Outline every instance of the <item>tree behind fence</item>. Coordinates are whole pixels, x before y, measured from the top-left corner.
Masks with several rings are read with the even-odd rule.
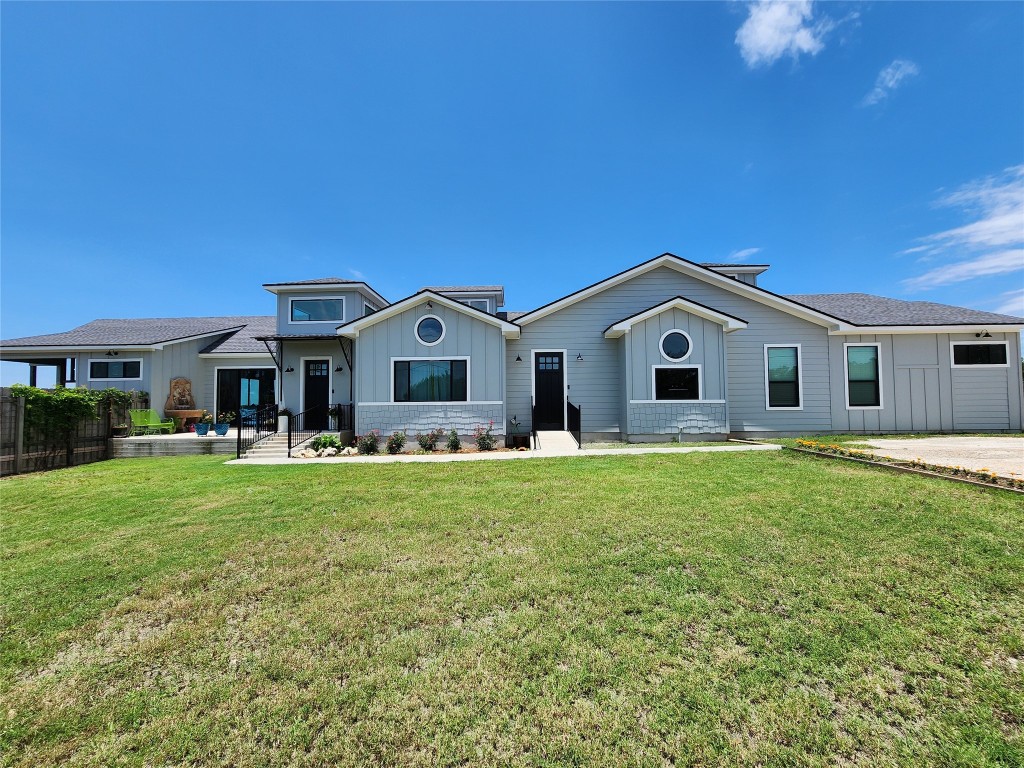
[[[16,467],[16,438],[19,420],[19,399],[12,396],[7,388],[1,388],[0,393],[0,476],[23,472],[43,471],[67,466],[67,445],[62,436],[43,433],[40,429],[31,429],[22,417],[23,437],[20,469]],[[78,423],[71,441],[72,455],[71,465],[80,465],[110,458],[109,443],[113,425],[129,423],[129,408],[148,408],[148,399],[142,399],[125,408],[114,406],[111,413],[104,402],[97,405],[97,419],[85,419]]]

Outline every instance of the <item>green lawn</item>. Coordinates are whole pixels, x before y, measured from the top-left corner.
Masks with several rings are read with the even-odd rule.
[[[446,464],[225,466],[215,457],[116,461],[0,481],[3,529],[0,659],[0,765],[290,765],[1021,765],[1024,761],[1024,505],[1018,495],[787,453],[760,453],[599,457]]]

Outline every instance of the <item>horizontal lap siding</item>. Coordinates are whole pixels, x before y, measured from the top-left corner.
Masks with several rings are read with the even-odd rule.
[[[958,430],[1010,429],[1009,413],[1008,370],[1004,369],[981,369],[975,370],[957,369],[953,370],[953,386],[954,428]]]
[[[663,266],[522,327],[522,339],[508,343],[508,414],[517,414],[525,424],[529,419],[531,399],[530,349],[566,349],[570,400],[582,406],[584,432],[620,431],[623,421],[626,396],[621,341],[604,339],[604,330],[610,325],[678,295],[748,321],[750,327],[725,336],[728,378],[729,421],[732,430],[826,430],[831,429],[827,330]],[[801,411],[766,412],[763,347],[764,343],[800,343],[803,348],[805,410]],[[515,363],[516,354],[522,356],[523,363]],[[584,361],[575,360],[581,352]]]

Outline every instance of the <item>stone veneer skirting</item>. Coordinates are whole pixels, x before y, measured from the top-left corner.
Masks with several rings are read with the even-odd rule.
[[[628,403],[628,415],[629,434],[703,434],[727,432],[726,404],[721,404],[664,402],[666,403]]]
[[[404,431],[411,437],[418,432],[425,433],[439,427],[447,431],[453,428],[461,435],[471,435],[478,426],[486,426],[493,421],[493,435],[505,435],[502,404],[446,404],[414,403],[410,404],[356,404],[356,419],[357,431],[361,433],[377,428],[383,434],[390,434],[396,431]]]

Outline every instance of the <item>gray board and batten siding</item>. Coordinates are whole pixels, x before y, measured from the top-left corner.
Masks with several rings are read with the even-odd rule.
[[[1007,364],[1003,366],[953,367],[951,357],[951,342],[978,343],[975,333],[947,334],[865,334],[858,335],[835,335],[830,338],[830,360],[833,378],[840,385],[833,388],[833,430],[839,432],[937,432],[1020,431],[1022,415],[1022,390],[1020,361],[1020,336],[1016,333],[993,333],[987,342],[1003,341],[1008,344]],[[882,409],[846,409],[844,344],[879,343]]]
[[[501,329],[471,310],[461,311],[443,305],[424,296],[420,302],[401,312],[362,329],[355,341],[355,371],[356,432],[377,428],[386,433],[404,429],[411,434],[436,428],[455,429],[462,435],[470,435],[476,426],[486,426],[494,420],[494,434],[504,434],[505,342]],[[425,358],[442,360],[468,359],[468,401],[457,403],[395,403],[392,387],[393,361],[397,359]],[[420,320],[429,315],[439,318],[444,326],[444,336],[437,344],[427,345],[417,339],[416,327]]]
[[[331,336],[339,325],[364,317],[364,304],[368,304],[376,310],[381,308],[380,302],[365,295],[355,288],[325,287],[323,291],[298,290],[292,291],[281,289],[277,294],[277,333],[281,335],[322,334]],[[291,321],[291,306],[292,300],[304,301],[325,299],[341,298],[343,302],[343,320],[309,321]]]
[[[617,342],[624,345],[626,414],[628,435],[722,434],[727,432],[725,333],[720,323],[694,315],[677,308],[669,308],[650,318],[636,323]],[[654,367],[699,367],[700,400],[695,402],[663,401],[654,402]],[[667,360],[662,354],[661,343],[663,335],[674,330],[683,331],[690,338],[690,348],[686,357],[678,361]]]
[[[628,436],[627,422],[626,363],[622,339],[606,339],[603,332],[611,325],[678,296],[745,320],[750,326],[725,336],[728,431],[812,432],[832,429],[827,329],[662,265],[522,326],[521,338],[507,342],[506,358],[509,369],[507,411],[528,425],[531,411],[531,349],[567,349],[566,370],[569,399],[583,409],[583,433],[591,438]],[[800,344],[802,349],[804,397],[802,410],[767,411],[765,407],[764,344]],[[513,362],[519,354],[525,363]]]

